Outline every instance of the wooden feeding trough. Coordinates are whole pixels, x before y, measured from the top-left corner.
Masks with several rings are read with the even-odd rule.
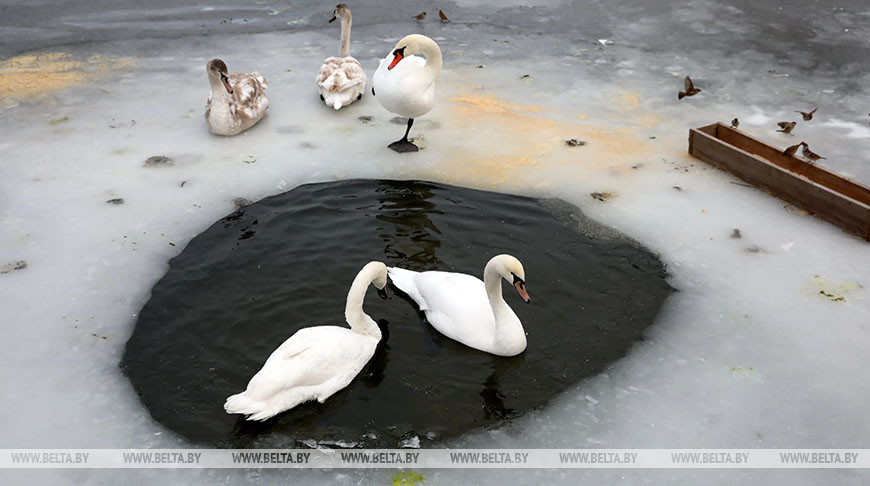
[[[690,155],[734,174],[749,183],[865,239],[870,241],[870,188],[839,175],[795,156],[785,156],[781,150],[722,123],[716,123],[706,126],[690,129],[689,142]]]

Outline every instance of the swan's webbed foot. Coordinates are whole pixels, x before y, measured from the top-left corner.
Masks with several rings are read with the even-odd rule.
[[[415,152],[419,151],[419,148],[408,140],[408,136],[411,128],[414,122],[414,118],[409,118],[407,123],[407,127],[403,138],[399,140],[388,145],[388,148],[400,153],[411,152]]]
[[[359,93],[356,99],[356,100],[360,100],[362,97],[362,93]]]
[[[323,95],[321,93],[320,97],[321,101],[325,101],[325,99]]]
[[[392,143],[388,145],[388,148],[400,153],[413,152],[419,151],[419,148],[407,139],[403,139]]]

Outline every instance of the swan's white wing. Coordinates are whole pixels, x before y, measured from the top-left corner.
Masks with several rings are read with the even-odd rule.
[[[250,381],[245,393],[253,400],[268,400],[285,390],[297,387],[313,387],[338,382],[347,385],[371,357],[375,347],[367,345],[370,338],[360,335],[348,329],[334,326],[321,326],[302,329],[292,336],[270,355],[263,367]]]
[[[464,274],[444,272],[423,272],[415,276],[414,280],[417,291],[428,306],[424,311],[428,320],[440,333],[474,348],[485,350],[491,348],[495,331],[495,322],[491,306],[486,293],[484,283],[478,278]]]
[[[419,272],[409,270],[395,267],[388,267],[388,275],[391,282],[398,288],[410,297],[417,305],[422,310],[427,310],[429,307],[425,300],[420,294],[417,288],[415,279]]]

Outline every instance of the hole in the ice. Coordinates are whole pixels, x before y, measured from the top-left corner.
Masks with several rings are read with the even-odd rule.
[[[313,443],[389,447],[420,441],[423,447],[479,427],[497,426],[530,410],[544,406],[553,397],[621,358],[652,322],[671,289],[664,279],[664,266],[658,258],[638,244],[583,216],[576,207],[554,199],[540,200],[415,181],[352,180],[303,186],[238,209],[192,240],[153,289],[126,347],[122,367],[154,419],[190,440],[225,447],[295,447]],[[264,423],[250,423],[223,411],[225,397],[242,390],[272,351],[299,328],[316,325],[344,325],[344,302],[351,280],[366,261],[374,260],[418,270],[439,269],[480,275],[487,260],[496,253],[512,253],[524,263],[532,304],[526,305],[506,289],[505,296],[520,317],[528,334],[527,352],[514,358],[497,358],[449,340],[425,325],[413,304],[392,288],[393,299],[381,301],[370,291],[364,307],[385,332],[381,346],[358,378],[323,404],[307,403]]]

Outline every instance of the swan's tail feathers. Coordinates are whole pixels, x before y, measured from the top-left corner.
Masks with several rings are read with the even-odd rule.
[[[334,108],[335,110],[339,110],[345,104],[341,93],[335,92],[326,92],[324,95],[324,100],[327,105]]]
[[[285,410],[265,409],[253,414],[248,416],[246,420],[255,421],[263,421],[267,420],[284,411]]]
[[[224,408],[227,413],[236,414],[243,414],[247,415],[255,413],[262,407],[262,402],[252,399],[244,392],[228,397],[224,405]]]
[[[414,271],[393,267],[388,267],[388,274],[389,278],[397,288],[406,294],[417,303],[421,311],[427,308],[425,301],[420,294],[414,280],[419,273]]]
[[[227,413],[247,415],[246,419],[253,421],[265,421],[304,402],[318,398],[316,391],[309,387],[299,387],[290,389],[264,400],[253,399],[245,392],[228,397],[224,406]],[[331,393],[323,398],[328,398]]]
[[[408,294],[408,290],[414,286],[413,279],[417,272],[395,267],[388,267],[388,275],[390,279],[394,284],[397,287],[404,292]]]
[[[265,421],[281,411],[273,411],[268,401],[256,400],[252,399],[244,392],[228,397],[224,405],[225,411],[230,414],[240,414],[247,415],[247,420]]]

